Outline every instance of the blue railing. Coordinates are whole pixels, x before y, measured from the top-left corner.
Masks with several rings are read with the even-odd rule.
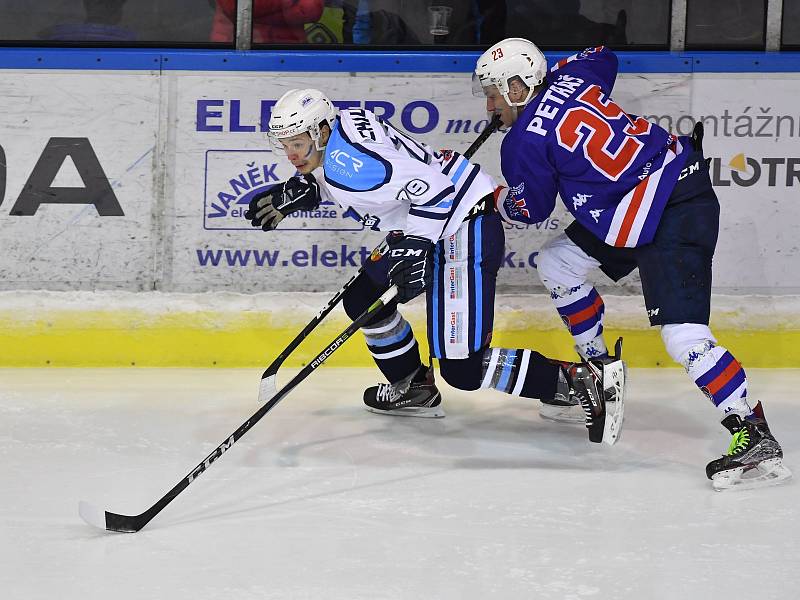
[[[92,49],[54,48],[0,48],[0,68],[8,69],[144,70],[325,72],[471,72],[480,52],[452,52],[308,51],[271,51],[267,50],[239,52],[226,50]],[[800,52],[625,52],[618,52],[620,72],[651,73],[703,72],[800,72]],[[569,54],[548,52],[546,57],[550,60]]]

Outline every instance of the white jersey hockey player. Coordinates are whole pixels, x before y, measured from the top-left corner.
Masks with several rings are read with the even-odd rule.
[[[501,220],[492,200],[496,185],[490,176],[456,152],[435,152],[366,109],[349,109],[338,112],[321,91],[308,89],[288,91],[274,106],[269,124],[269,136],[275,147],[285,152],[299,174],[252,200],[246,216],[253,226],[272,231],[288,213],[315,209],[323,199],[333,201],[372,229],[389,232],[383,253],[374,253],[343,298],[345,311],[353,319],[364,311],[392,284],[398,287],[397,299],[389,303],[362,329],[369,351],[389,383],[367,388],[363,398],[369,410],[395,415],[442,416],[441,399],[434,382],[432,368],[422,364],[412,328],[396,308],[425,291],[427,303],[427,333],[431,355],[439,360],[441,376],[454,387],[466,390],[489,388],[554,404],[580,403],[584,411],[591,441],[615,443],[622,423],[624,373],[621,359],[610,366],[592,362],[578,363],[551,360],[530,349],[491,348],[496,276],[504,255],[504,235]]]

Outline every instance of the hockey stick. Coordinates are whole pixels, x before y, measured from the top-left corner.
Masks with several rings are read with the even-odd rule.
[[[143,513],[136,515],[125,515],[104,511],[84,501],[79,502],[79,515],[89,524],[99,528],[117,532],[136,532],[140,530],[173,500],[213,463],[228,450],[292,390],[322,364],[349,338],[379,310],[397,295],[397,286],[391,286],[382,296],[357,318],[268,402],[262,406],[230,436],[224,441],[158,501]]]
[[[358,270],[323,308],[273,361],[262,374],[259,389],[259,402],[264,402],[271,398],[278,392],[276,382],[277,373],[284,361],[294,350],[319,324],[337,305],[344,295],[364,269],[363,264]],[[377,250],[382,247],[378,245]]]
[[[277,373],[284,361],[297,347],[322,321],[338,304],[344,295],[358,277],[364,270],[363,264],[336,294],[274,360],[263,372],[259,388],[259,401],[263,402],[274,396],[278,392],[276,380]],[[470,159],[477,151],[491,134],[502,124],[499,115],[495,115],[486,127],[463,154],[466,159]],[[373,252],[379,251],[385,242],[382,242]]]
[[[467,150],[462,154],[465,158],[470,159],[492,133],[496,131],[502,124],[500,115],[496,114],[489,122],[486,127],[473,142]]]

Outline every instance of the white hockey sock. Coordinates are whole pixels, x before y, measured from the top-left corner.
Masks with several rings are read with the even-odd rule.
[[[746,399],[747,391],[747,380],[745,372],[741,365],[724,347],[715,346],[713,342],[707,340],[703,343],[695,346],[686,353],[681,361],[689,374],[703,393],[726,415],[733,412],[744,418],[751,416],[753,412]]]
[[[570,288],[557,287],[551,290],[550,296],[562,320],[569,330],[573,338],[579,354],[584,358],[594,358],[609,354],[603,336],[603,324],[604,304],[602,298],[593,285],[585,283],[578,286]]]

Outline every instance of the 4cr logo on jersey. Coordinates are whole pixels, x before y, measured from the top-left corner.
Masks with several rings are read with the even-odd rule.
[[[328,155],[333,159],[335,163],[344,168],[351,168],[357,174],[364,163],[362,160],[354,157],[340,149],[336,149]]]

